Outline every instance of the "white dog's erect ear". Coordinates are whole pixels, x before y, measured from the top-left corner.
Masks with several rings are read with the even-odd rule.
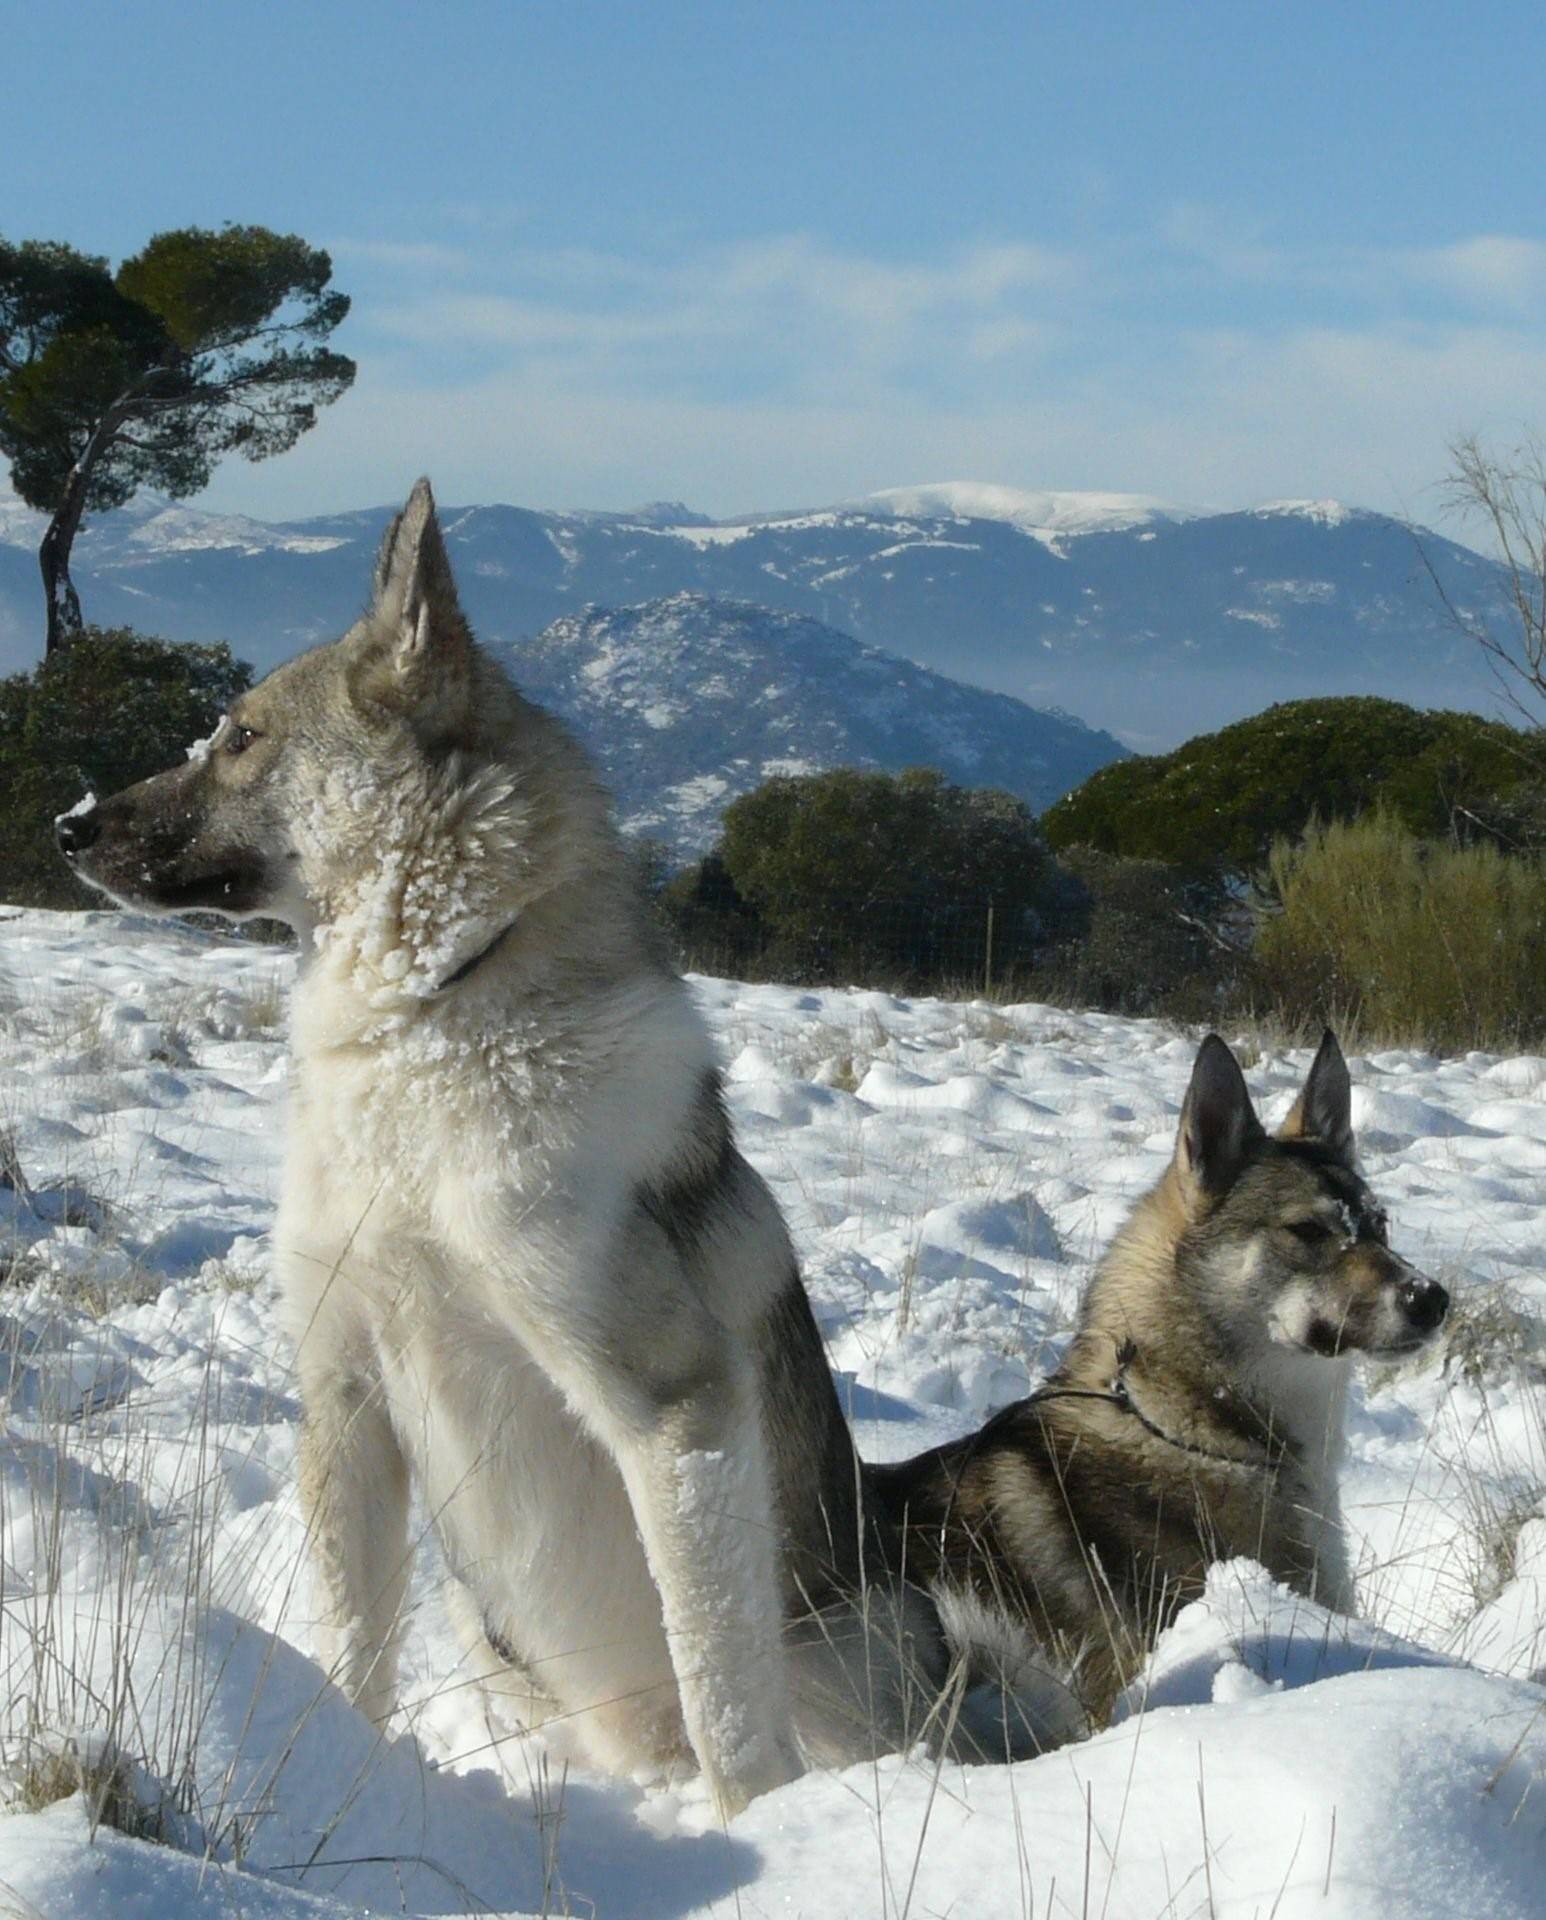
[[[1279,1129],[1280,1139],[1316,1139],[1344,1158],[1351,1156],[1353,1143],[1351,1116],[1351,1082],[1345,1059],[1333,1032],[1328,1028],[1324,1033],[1302,1091]]]
[[[1182,1110],[1174,1161],[1183,1182],[1195,1193],[1216,1197],[1227,1191],[1242,1169],[1248,1149],[1262,1134],[1241,1069],[1229,1048],[1217,1034],[1209,1034],[1199,1051]]]
[[[375,566],[371,626],[390,648],[393,674],[404,692],[422,698],[443,668],[463,665],[471,640],[457,595],[428,479],[421,478],[385,535]]]

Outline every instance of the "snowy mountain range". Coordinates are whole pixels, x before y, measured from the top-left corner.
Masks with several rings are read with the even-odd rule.
[[[713,840],[724,804],[774,774],[812,771],[842,764],[897,770],[932,765],[962,785],[1005,787],[1039,810],[1126,750],[1112,737],[1059,712],[1038,711],[1009,696],[965,686],[795,614],[688,592],[616,611],[594,608],[563,617],[517,649],[516,668],[522,687],[573,724],[603,765],[625,827],[667,841],[679,852],[700,852]]]
[[[1201,511],[1130,494],[1031,492],[966,482],[898,488],[825,508],[715,521],[673,502],[625,513],[543,512],[506,506],[451,508],[444,518],[471,617],[488,640],[518,642],[592,604],[618,608],[688,592],[758,604],[820,622],[954,678],[1080,714],[1149,750],[1285,698],[1336,692],[1373,691],[1428,705],[1496,706],[1497,690],[1479,650],[1458,633],[1443,598],[1486,619],[1507,620],[1498,565],[1431,531],[1332,501],[1277,502],[1243,511]],[[89,617],[182,638],[225,638],[260,668],[341,628],[357,611],[387,507],[278,525],[147,499],[95,523],[78,542],[76,573]],[[38,649],[37,518],[0,497],[0,668],[29,664]]]

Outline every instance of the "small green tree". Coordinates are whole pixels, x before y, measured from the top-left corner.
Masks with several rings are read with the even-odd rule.
[[[1000,971],[1027,956],[1036,928],[1036,907],[1043,894],[1048,862],[1032,814],[1022,801],[1004,791],[955,787],[932,769],[912,769],[897,775],[841,768],[820,774],[776,777],[728,806],[715,859],[741,916],[751,913],[770,938],[814,973],[885,973],[897,980],[980,978],[987,959],[987,907],[994,906],[993,961]]]
[[[348,297],[330,289],[331,259],[296,236],[234,224],[215,232],[193,228],[163,232],[113,272],[106,261],[55,242],[0,243],[0,445],[21,498],[50,517],[39,550],[46,609],[46,652],[51,654],[82,627],[81,606],[69,572],[72,547],[84,514],[122,506],[145,485],[182,498],[207,486],[217,460],[231,451],[257,461],[288,449],[353,382],[355,363],[323,344],[349,311]]]
[[[654,898],[670,939],[687,967],[739,976],[757,977],[770,946],[770,934],[752,908],[739,896],[717,852],[711,852],[697,862],[669,877]]]
[[[56,851],[53,819],[91,790],[102,798],[177,761],[189,743],[209,735],[235,696],[251,682],[251,670],[223,645],[190,646],[144,637],[126,629],[83,629],[68,647],[47,658],[32,672],[0,678],[0,898],[31,905],[80,906],[87,896]]]
[[[841,898],[853,901],[858,912],[876,902],[924,895],[988,897],[997,893],[1031,896],[1038,884],[1046,860],[1033,818],[1025,803],[1004,791],[956,787],[934,769],[910,769],[896,775],[842,767],[819,774],[775,777],[732,803],[725,812],[720,855],[741,897],[793,927],[806,905]]]

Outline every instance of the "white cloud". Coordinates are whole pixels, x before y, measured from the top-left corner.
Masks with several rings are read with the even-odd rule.
[[[1159,219],[1155,236],[1162,254],[1203,268],[1222,277],[1250,280],[1276,280],[1293,271],[1291,254],[1270,242],[1262,222],[1244,219],[1230,211],[1202,203],[1188,201],[1175,203]]]
[[[646,341],[681,340],[685,317],[679,310],[660,313],[594,311],[488,293],[447,293],[426,296],[377,309],[371,325],[388,338],[426,348],[465,346],[504,349],[514,354],[533,348],[611,349]]]
[[[1012,356],[1047,352],[1058,340],[1061,334],[1049,325],[1015,317],[1008,317],[972,323],[965,331],[963,342],[966,353],[977,361],[1000,361]]]
[[[337,262],[358,262],[416,274],[426,272],[464,272],[472,265],[472,258],[466,250],[439,244],[341,238],[329,242],[329,250]]]
[[[426,258],[420,279],[394,279],[383,302],[361,308],[363,324],[385,340],[423,351],[470,349],[486,355],[562,351],[585,357],[594,376],[603,361],[649,353],[653,372],[689,381],[707,376],[724,385],[727,357],[742,355],[756,387],[770,364],[820,387],[834,372],[842,382],[873,368],[957,351],[964,336],[967,354],[981,361],[1034,350],[1048,339],[1044,311],[1064,304],[1081,283],[1083,264],[1072,256],[1025,244],[975,246],[933,263],[897,263],[831,249],[804,235],[785,234],[658,266],[577,251],[507,255],[496,265],[502,285],[446,289],[438,261]]]
[[[1546,244],[1502,233],[1476,236],[1447,246],[1407,253],[1400,257],[1412,277],[1431,282],[1478,306],[1497,306],[1519,310],[1538,304],[1546,287]]]
[[[1276,242],[1260,222],[1247,222],[1222,209],[1188,201],[1171,207],[1157,225],[1161,272],[1166,259],[1216,277],[1220,283],[1253,283],[1303,295],[1339,294],[1387,311],[1409,305],[1414,292],[1449,298],[1467,311],[1492,310],[1512,315],[1539,305],[1546,292],[1546,244],[1531,238],[1506,233],[1482,233],[1427,247],[1298,245]]]
[[[788,291],[809,303],[864,321],[890,321],[934,312],[993,308],[1028,290],[1067,288],[1077,283],[1082,269],[1077,257],[1026,244],[970,247],[936,264],[896,263],[830,249],[804,235],[790,235],[731,249],[715,275],[728,292]]]

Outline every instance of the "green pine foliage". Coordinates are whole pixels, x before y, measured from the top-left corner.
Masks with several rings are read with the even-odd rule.
[[[57,242],[0,242],[0,448],[20,497],[51,517],[39,552],[44,574],[47,651],[66,644],[84,623],[69,571],[71,549],[84,514],[122,506],[146,485],[180,498],[206,487],[220,458],[235,451],[254,462],[287,450],[353,382],[355,364],[325,343],[349,311],[348,297],[330,288],[330,256],[298,238],[254,226],[229,225],[217,231],[189,228],[160,233],[118,267]]]
[[[1263,865],[1276,839],[1302,835],[1311,821],[1348,820],[1380,803],[1419,837],[1495,840],[1505,846],[1540,817],[1540,797],[1546,794],[1546,740],[1473,714],[1418,710],[1373,696],[1292,701],[1186,743],[1169,754],[1137,758],[1105,767],[1048,811],[1040,824],[1053,850],[1086,845],[1108,854],[1162,861],[1197,873],[1247,875]]]
[[[53,821],[89,791],[103,798],[178,761],[189,743],[209,736],[234,697],[251,683],[251,670],[223,645],[180,645],[140,635],[129,629],[86,629],[32,672],[0,678],[0,899],[17,904],[75,907],[104,903],[77,882],[56,850]]]
[[[293,236],[233,225],[220,230],[184,229],[160,234],[113,272],[107,261],[55,242],[0,243],[0,451],[9,459],[17,492],[37,510],[53,511],[88,453],[86,510],[103,511],[123,504],[143,485],[180,497],[207,486],[216,459],[233,450],[255,460],[287,449],[353,381],[354,362],[320,344],[348,313],[348,297],[329,290],[330,256]]]

